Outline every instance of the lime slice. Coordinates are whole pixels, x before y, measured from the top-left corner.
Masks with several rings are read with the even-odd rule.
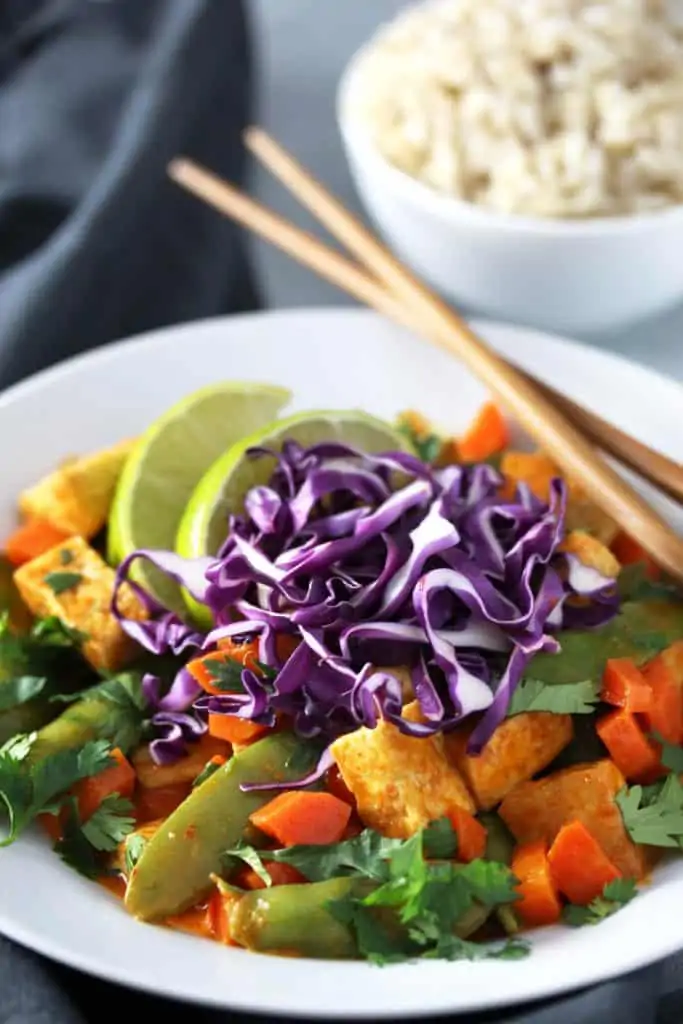
[[[245,496],[252,487],[264,484],[269,480],[275,465],[275,458],[249,459],[246,454],[248,449],[259,446],[280,450],[284,442],[290,439],[307,446],[326,441],[338,441],[368,452],[377,452],[393,450],[412,451],[410,444],[402,433],[390,425],[363,412],[353,411],[322,411],[297,414],[274,422],[248,437],[241,439],[215,461],[198,483],[188,503],[180,523],[176,543],[176,552],[185,557],[197,557],[216,554],[226,537],[228,515],[242,511]],[[186,595],[186,601],[194,619],[205,628],[210,625],[206,610]]]
[[[178,526],[188,501],[197,484],[216,459],[239,439],[271,421],[292,397],[287,389],[250,382],[222,382],[199,390],[182,399],[154,422],[138,440],[126,462],[118,483],[109,519],[108,538],[108,558],[115,565],[137,548],[174,549]],[[167,607],[184,613],[186,609],[179,586],[142,560],[133,567],[133,577]]]

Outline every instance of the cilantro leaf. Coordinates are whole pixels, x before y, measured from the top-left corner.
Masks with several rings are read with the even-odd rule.
[[[68,866],[89,879],[96,879],[101,872],[96,850],[88,841],[83,832],[79,818],[75,799],[71,799],[67,802],[61,825],[61,838],[54,844],[54,850]]]
[[[425,463],[432,463],[436,460],[440,453],[442,448],[442,440],[438,435],[428,432],[426,433],[417,431],[409,422],[401,421],[398,426],[398,431],[406,437],[414,449],[418,457]]]
[[[232,693],[239,692],[245,692],[241,674],[246,670],[254,670],[264,679],[269,681],[274,679],[278,673],[271,667],[254,660],[246,666],[233,659],[222,659],[218,656],[214,658],[206,658],[203,663],[210,676],[211,683],[219,690]]]
[[[267,869],[264,864],[260,854],[255,848],[245,843],[239,843],[236,847],[225,852],[222,858],[227,873],[232,874],[235,861],[240,861],[244,863],[252,869],[264,883],[269,888],[272,884],[272,879]]]
[[[67,625],[56,616],[49,616],[34,622],[29,639],[45,646],[71,648],[78,647],[89,638],[86,634]]]
[[[142,736],[147,716],[147,702],[142,689],[142,673],[130,671],[106,679],[102,682],[73,694],[54,696],[52,700],[61,703],[74,703],[81,700],[102,700],[112,704],[111,713],[102,724],[102,736],[111,742],[112,746],[127,750],[136,746]]]
[[[21,675],[7,680],[3,680],[0,686],[0,712],[6,711],[32,700],[43,692],[49,680],[44,676]]]
[[[676,774],[670,774],[664,781],[647,788],[645,792],[640,785],[622,788],[616,795],[615,800],[621,812],[625,827],[635,843],[670,848],[682,847],[683,843],[683,787]]]
[[[572,683],[549,684],[532,678],[525,678],[519,684],[513,693],[507,713],[508,718],[523,712],[550,712],[558,714],[590,714],[594,712],[595,706],[599,701],[600,685],[590,679]]]
[[[104,740],[91,741],[79,749],[54,751],[34,764],[30,758],[32,743],[35,739],[35,733],[31,738],[20,737],[0,750],[0,799],[5,806],[9,820],[9,835],[0,845],[9,845],[37,815],[43,812],[54,812],[59,809],[68,790],[79,780],[98,774],[113,763],[110,745]]]
[[[143,836],[138,833],[133,832],[126,837],[124,861],[125,865],[125,874],[129,876],[141,857],[145,847],[147,845],[147,841]]]
[[[516,960],[525,958],[530,954],[531,948],[526,940],[515,938],[496,946],[464,939],[454,935],[440,935],[434,947],[423,954],[423,959],[443,959],[451,961],[464,960],[472,961],[486,959]]]
[[[602,895],[594,899],[586,906],[571,905],[565,908],[563,918],[566,923],[573,927],[596,924],[613,914],[632,900],[637,894],[637,888],[635,880],[629,879],[617,879],[605,885]]]
[[[107,796],[92,815],[82,825],[83,834],[94,849],[105,852],[111,852],[132,832],[135,826],[135,820],[133,816],[133,806],[130,800],[123,798],[118,794],[114,793]]]
[[[663,766],[676,774],[683,773],[683,748],[664,739],[658,732],[654,731],[652,737],[661,747],[661,752],[660,759]]]
[[[58,596],[77,587],[83,579],[82,574],[76,572],[64,571],[55,571],[49,573],[44,577],[44,581],[52,590],[54,594]]]
[[[49,689],[54,689],[58,679],[71,677],[75,666],[69,662],[73,652],[80,644],[81,640],[54,618],[38,620],[27,634],[16,634],[10,625],[9,616],[5,612],[0,619],[0,712],[8,711],[42,695]]]
[[[428,824],[423,832],[423,838],[425,854],[429,859],[449,859],[456,856],[458,844],[458,838],[451,822],[446,816]]]
[[[383,881],[388,878],[387,859],[391,853],[403,844],[403,840],[385,838],[372,829],[366,829],[358,836],[329,846],[303,845],[294,846],[281,850],[269,851],[268,858],[280,862],[287,863],[296,868],[310,881],[322,881],[328,878],[349,875],[356,875]]]

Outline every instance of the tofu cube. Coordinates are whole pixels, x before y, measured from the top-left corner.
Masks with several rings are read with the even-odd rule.
[[[619,562],[611,551],[600,540],[583,530],[572,530],[565,538],[561,547],[562,551],[575,555],[582,564],[594,569],[605,577],[616,578],[620,571],[621,567]]]
[[[81,632],[87,637],[83,644],[83,654],[96,670],[115,671],[123,667],[135,654],[138,646],[123,631],[110,609],[116,574],[82,537],[72,537],[17,569],[13,577],[21,597],[31,612],[38,617],[56,616],[68,626]],[[119,606],[125,617],[140,620],[147,619],[147,610],[131,588],[124,584],[119,593]]]
[[[534,494],[544,501],[548,501],[551,479],[563,475],[558,467],[543,451],[527,452],[509,450],[503,456],[501,462],[501,473],[510,481],[526,483]],[[577,481],[567,480],[568,500],[566,518],[566,527],[568,531],[583,530],[595,537],[605,545],[610,545],[619,531],[617,524],[587,497],[581,485]]]
[[[443,737],[447,755],[464,779],[480,810],[488,810],[496,806],[518,783],[528,780],[548,765],[573,738],[573,723],[570,715],[541,712],[525,712],[506,719],[498,727],[479,755],[469,755],[466,750],[472,727],[462,727]]]
[[[388,837],[408,838],[431,821],[446,816],[457,807],[475,814],[475,805],[462,778],[446,756],[442,736],[415,738],[403,734],[395,725],[381,720],[375,729],[362,728],[335,741],[331,749],[343,780],[356,799],[359,814],[364,823]],[[404,709],[405,718],[420,720],[418,704],[414,703]]]
[[[614,799],[615,795],[626,784],[623,775],[609,759],[573,766],[536,781],[524,782],[515,787],[504,799],[498,813],[520,844],[542,839],[551,845],[561,827],[575,820],[581,821],[601,846],[606,855],[625,877],[643,878],[649,867],[646,851],[632,842],[626,831],[619,808]]]
[[[42,519],[70,534],[80,535],[88,539],[96,535],[106,523],[120,473],[134,443],[127,439],[111,448],[88,455],[67,460],[56,470],[22,493],[19,499],[19,509],[24,517]]]

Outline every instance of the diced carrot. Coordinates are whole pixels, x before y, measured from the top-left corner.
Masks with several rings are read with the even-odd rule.
[[[165,819],[170,816],[189,794],[191,790],[191,783],[183,782],[155,788],[138,787],[135,799],[135,812],[136,822],[141,825],[159,819]]]
[[[62,829],[58,815],[46,812],[39,815],[37,820],[49,838],[56,843],[62,838]]]
[[[482,406],[474,420],[468,429],[458,442],[459,455],[463,462],[480,462],[502,451],[509,444],[509,431],[505,420],[501,412],[493,402],[487,402]]]
[[[270,875],[273,886],[292,884],[300,884],[307,881],[306,877],[289,864],[270,861],[264,861],[264,865]],[[265,881],[251,868],[245,865],[235,876],[235,885],[243,889],[253,890],[265,888]]]
[[[355,838],[363,832],[365,827],[361,819],[354,810],[342,836],[342,841]]]
[[[247,745],[255,741],[271,730],[269,726],[261,725],[246,719],[241,719],[235,716],[210,713],[208,717],[208,726],[210,735],[233,744]]]
[[[214,939],[214,920],[213,909],[209,901],[196,907],[191,908],[180,914],[169,916],[163,923],[168,927],[174,930],[178,930],[201,937]]]
[[[97,882],[109,892],[119,899],[124,899],[127,885],[125,878],[119,875],[104,875],[97,878]]]
[[[676,744],[683,744],[683,641],[677,641],[646,664],[642,669],[643,674],[651,689],[652,696],[650,709],[645,713],[644,717],[648,730],[657,732],[667,741]]]
[[[44,554],[52,548],[69,538],[69,534],[46,521],[37,519],[31,519],[16,529],[8,539],[5,545],[5,553],[8,560],[13,566],[20,566]]]
[[[561,902],[552,875],[548,858],[548,849],[545,840],[540,839],[517,847],[513,854],[511,865],[511,871],[519,881],[517,888],[521,898],[513,905],[525,925],[529,927],[538,927],[556,923],[561,917]]]
[[[271,837],[282,847],[302,844],[327,844],[339,842],[351,817],[351,806],[329,793],[313,791],[290,791],[282,793],[251,815],[250,820],[256,827]]]
[[[483,856],[485,851],[487,836],[487,832],[485,828],[476,818],[463,808],[454,807],[447,813],[457,837],[457,861],[468,862]]]
[[[604,672],[602,688],[600,695],[602,701],[611,705],[624,708],[633,713],[641,713],[649,711],[652,700],[652,690],[650,685],[643,674],[632,659],[628,658],[608,659]]]
[[[621,877],[620,873],[588,830],[580,821],[574,820],[560,829],[548,855],[551,873],[556,886],[568,900],[575,904],[586,905],[602,894],[605,885]]]
[[[215,696],[223,692],[213,683],[212,663],[219,662],[236,662],[248,668],[256,669],[258,656],[258,640],[240,644],[229,638],[219,641],[218,649],[189,662],[187,666],[188,671],[199,685],[208,693]]]
[[[136,779],[134,769],[120,749],[116,748],[110,753],[115,763],[94,776],[80,780],[73,788],[72,792],[77,801],[81,820],[87,821],[107,797],[114,794],[124,797],[132,797],[134,791]]]
[[[238,893],[228,892],[221,892],[217,890],[210,897],[208,905],[214,939],[223,944],[233,946],[238,945],[231,940],[230,928],[230,919],[232,910],[241,897]]]
[[[341,800],[349,804],[350,806],[355,807],[356,803],[355,798],[346,785],[337,766],[335,765],[327,772],[326,779],[326,784],[328,791]]]
[[[611,545],[611,550],[622,566],[635,564],[640,562],[644,563],[646,575],[651,579],[658,579],[661,575],[661,571],[637,540],[624,532],[619,532]]]
[[[613,761],[627,780],[640,783],[649,783],[654,781],[665,772],[660,763],[660,748],[648,739],[631,712],[623,708],[619,708],[601,717],[596,726],[596,732],[606,747]]]

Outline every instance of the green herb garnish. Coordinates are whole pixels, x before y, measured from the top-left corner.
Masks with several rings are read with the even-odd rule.
[[[415,958],[469,959],[495,956],[514,958],[528,953],[526,944],[516,939],[498,948],[471,942],[457,936],[457,926],[476,908],[497,908],[517,901],[516,880],[507,865],[493,861],[476,860],[466,864],[457,864],[447,859],[456,852],[457,839],[448,819],[440,819],[407,840],[386,838],[370,828],[352,839],[325,846],[298,846],[261,853],[249,845],[241,844],[227,853],[227,869],[233,868],[236,859],[248,864],[268,885],[272,882],[261,857],[296,867],[311,883],[337,877],[356,877],[367,881],[368,889],[365,895],[352,894],[329,904],[328,909],[339,920],[353,929],[361,956],[375,963],[386,963]]]
[[[127,875],[129,875],[138,862],[145,848],[147,841],[141,834],[133,833],[126,838],[125,847],[125,870]]]
[[[234,660],[221,659],[217,657],[205,659],[203,664],[208,672],[212,684],[219,690],[234,693],[245,693],[242,681],[242,673],[247,669],[252,669],[265,680],[270,681],[276,678],[277,672],[270,667],[257,661],[252,661],[246,666]]]
[[[615,913],[633,899],[637,894],[636,882],[632,879],[617,879],[606,884],[601,895],[593,900],[586,906],[571,905],[565,908],[563,915],[563,920],[572,927],[577,927],[596,924]]]
[[[66,566],[72,563],[74,559],[72,552],[67,549],[61,549],[59,553],[59,561],[62,566]]]
[[[592,714],[600,698],[600,684],[589,680],[572,683],[557,684],[547,683],[531,678],[524,678],[513,693],[507,713],[509,717],[525,712],[549,712],[557,714]]]
[[[670,774],[662,781],[647,787],[636,785],[629,788],[625,787],[616,794],[615,800],[620,809],[626,829],[634,843],[669,848],[683,847],[683,787],[676,774]]]
[[[110,745],[106,740],[98,740],[87,743],[80,749],[58,750],[33,763],[29,756],[37,734],[17,737],[0,749],[0,799],[5,806],[9,820],[9,836],[1,845],[9,845],[40,814],[46,812],[55,813],[60,809],[64,797],[74,784],[80,780],[97,774],[114,763]]]
[[[49,572],[44,578],[44,581],[52,590],[54,594],[58,596],[73,589],[79,585],[83,578],[80,573],[64,571]]]

